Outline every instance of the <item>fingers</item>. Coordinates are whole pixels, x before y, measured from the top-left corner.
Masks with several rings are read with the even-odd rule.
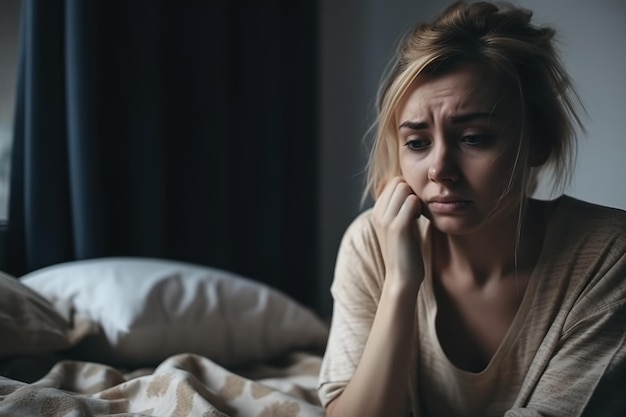
[[[388,182],[377,200],[374,208],[375,216],[380,220],[388,224],[394,221],[394,219],[409,221],[419,217],[421,205],[419,199],[414,193],[407,183],[400,177],[394,177]]]
[[[387,181],[382,191],[376,201],[374,208],[375,212],[378,218],[385,217],[385,214],[389,212],[389,206],[392,199],[396,191],[397,186],[401,183],[401,177],[395,177],[388,181]]]
[[[391,196],[394,192],[396,187],[401,181],[401,177],[395,177],[390,180],[385,182],[384,186],[382,190],[379,194],[376,200],[376,206],[385,208],[381,211],[386,211],[387,204]]]
[[[421,202],[419,198],[414,194],[409,194],[406,198],[402,204],[398,212],[397,217],[399,222],[403,224],[408,224],[413,221],[420,216],[421,212]]]

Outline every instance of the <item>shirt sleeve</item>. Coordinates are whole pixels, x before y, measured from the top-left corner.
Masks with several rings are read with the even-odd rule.
[[[330,290],[334,300],[333,314],[328,342],[319,377],[318,391],[321,402],[325,406],[341,393],[352,377],[359,362],[372,326],[381,292],[384,273],[381,251],[371,221],[371,210],[368,210],[355,219],[344,235],[338,252],[333,283]]]
[[[579,301],[569,314],[570,318],[558,341],[557,347],[542,372],[525,405],[506,412],[505,417],[551,416],[560,417],[595,417],[626,416],[626,256],[622,255],[619,260],[609,269],[601,280],[579,296]]]

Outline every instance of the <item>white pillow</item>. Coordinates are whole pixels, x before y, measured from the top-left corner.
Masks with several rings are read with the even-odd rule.
[[[23,276],[20,281],[56,304],[67,302],[79,313],[100,324],[102,330],[100,335],[86,338],[76,351],[82,359],[128,366],[140,366],[158,363],[173,354],[188,352],[200,354],[225,365],[267,359],[289,350],[305,348],[324,348],[327,337],[328,327],[312,312],[277,290],[226,271],[208,267],[166,260],[135,258],[102,258],[91,260],[70,262],[45,268]]]

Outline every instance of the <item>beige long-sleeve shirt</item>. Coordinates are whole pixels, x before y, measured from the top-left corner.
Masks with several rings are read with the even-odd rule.
[[[457,368],[448,360],[438,341],[435,325],[437,307],[432,286],[429,261],[428,221],[422,217],[419,221],[420,230],[425,238],[424,253],[426,276],[418,294],[415,321],[407,324],[407,331],[414,331],[413,362],[407,365],[407,380],[411,395],[408,407],[416,417],[495,416],[517,417],[528,416],[626,416],[626,213],[620,210],[606,208],[563,196],[553,202],[541,253],[516,316],[499,348],[486,368],[479,373],[468,372]],[[331,291],[335,301],[330,336],[319,379],[319,396],[325,405],[341,393],[355,372],[371,328],[384,280],[384,264],[371,220],[371,211],[366,211],[353,222],[346,232],[340,247]]]

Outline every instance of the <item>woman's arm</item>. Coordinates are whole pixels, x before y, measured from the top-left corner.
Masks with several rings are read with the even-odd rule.
[[[402,416],[406,408],[408,381],[408,371],[410,364],[417,294],[424,272],[416,224],[420,209],[419,200],[408,186],[398,177],[389,182],[378,199],[373,211],[373,220],[374,226],[385,264],[385,280],[371,330],[357,368],[350,381],[341,394],[328,405],[326,416],[331,417],[385,417]]]
[[[362,356],[356,371],[343,393],[328,405],[326,416],[331,417],[339,416],[344,417],[356,416],[363,417],[387,417],[402,416],[406,406],[408,379],[408,372],[413,334],[413,324],[415,309],[416,290],[393,285],[386,279],[376,316]]]

